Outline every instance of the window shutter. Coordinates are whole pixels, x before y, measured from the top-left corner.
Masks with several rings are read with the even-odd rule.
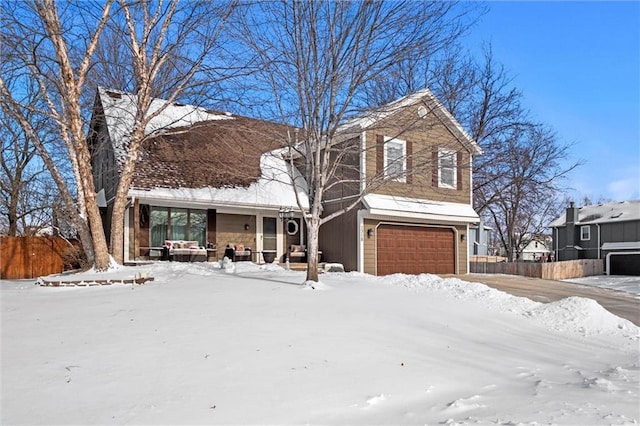
[[[408,184],[412,184],[413,182],[413,169],[412,165],[413,161],[412,155],[413,153],[412,146],[412,142],[410,141],[406,141],[406,183]]]
[[[376,135],[376,175],[381,174],[384,169],[384,135]]]
[[[437,148],[433,150],[432,155],[432,186],[434,187],[438,187],[438,173],[439,167],[438,154],[438,150]]]
[[[462,151],[458,151],[457,154],[457,162],[456,166],[457,174],[457,190],[462,190],[462,179],[463,155]]]

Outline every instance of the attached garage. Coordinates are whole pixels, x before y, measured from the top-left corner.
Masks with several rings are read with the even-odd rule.
[[[395,273],[418,274],[422,273],[445,274],[454,274],[456,270],[455,233],[453,229],[448,227],[415,226],[395,224],[380,224],[377,229],[376,236],[376,251],[377,275],[386,275]]]

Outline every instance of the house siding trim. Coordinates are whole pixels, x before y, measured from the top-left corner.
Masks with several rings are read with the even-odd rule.
[[[361,151],[360,160],[360,192],[364,193],[366,189],[366,182],[367,174],[366,176],[367,153],[367,146],[366,131],[362,131],[360,135],[360,153]]]

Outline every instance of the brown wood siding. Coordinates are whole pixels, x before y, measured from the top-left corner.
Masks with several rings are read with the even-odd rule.
[[[215,209],[207,209],[207,227],[206,242],[212,244],[216,245],[216,219],[217,217]]]
[[[422,273],[449,274],[455,273],[455,234],[451,228],[442,228],[415,226],[401,226],[384,224],[378,227],[376,238],[377,246],[377,275],[384,275],[396,273],[418,274]]]
[[[256,216],[252,215],[217,214],[216,221],[216,233],[217,255],[220,260],[224,254],[224,248],[229,244],[242,244],[246,247],[251,248],[252,252],[256,250],[256,243],[255,239],[256,233]],[[245,224],[249,224],[249,229],[245,231]]]
[[[378,134],[380,135],[376,135],[376,163],[375,174],[383,173],[382,172],[384,169],[384,135]]]
[[[133,225],[135,221],[135,215],[133,209],[128,209],[126,214],[128,214],[128,221],[129,225],[128,232],[128,246],[124,248],[127,250],[129,260],[130,259],[135,259],[138,254],[136,253],[135,248],[135,239],[139,237]]]
[[[319,247],[322,252],[322,261],[342,263],[346,271],[352,271],[357,270],[357,237],[358,233],[357,222],[357,208],[341,215],[326,223],[320,228],[319,243]],[[338,209],[342,208],[341,203],[327,204],[323,213],[330,214]]]
[[[406,141],[406,168],[407,172],[406,179],[406,183],[410,185],[413,183],[413,145],[411,141]]]
[[[368,220],[364,220],[364,242],[363,246],[364,251],[363,256],[364,256],[363,261],[363,272],[368,274],[375,275],[376,271],[375,243],[376,233],[376,226],[378,223],[378,221],[370,220],[366,219]],[[370,238],[367,233],[370,228],[374,233]]]
[[[149,228],[150,224],[150,206],[147,204],[139,204],[137,201],[134,203],[133,214],[134,219],[133,224],[134,234],[138,237],[133,239],[134,253],[138,256],[149,256],[149,249],[141,249],[141,247],[150,247],[150,232]]]
[[[458,249],[458,274],[468,274],[468,262],[469,256],[468,245],[468,241],[467,226],[456,226],[458,234],[458,238],[456,242]],[[465,235],[464,242],[461,237],[461,235]]]
[[[375,151],[376,155],[367,156],[366,175],[370,178],[376,175],[383,160],[380,140],[384,140],[384,136],[397,137],[411,142],[412,160],[411,168],[415,171],[409,183],[390,181],[374,192],[379,194],[391,195],[468,204],[471,197],[470,177],[471,154],[443,123],[432,114],[428,114],[425,119],[417,119],[417,104],[401,112],[394,114],[387,120],[383,120],[374,128],[367,131],[365,139],[376,141],[375,146],[368,147],[371,153]],[[459,160],[458,175],[459,189],[443,188],[438,188],[437,167],[437,152],[438,148],[446,149],[459,152]]]
[[[49,237],[0,237],[0,279],[19,279],[34,278],[63,272],[65,252],[68,250],[73,250],[69,243],[61,238]]]
[[[456,178],[457,182],[457,190],[460,191],[463,189],[463,172],[462,174],[463,168],[463,153],[460,151],[458,151],[456,157],[456,170],[457,174]]]
[[[431,182],[431,186],[435,188],[437,188],[439,184],[439,160],[438,149],[434,148],[432,152],[432,156],[431,177],[432,177]]]

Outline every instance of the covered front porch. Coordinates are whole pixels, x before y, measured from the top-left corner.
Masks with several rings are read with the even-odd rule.
[[[285,263],[288,251],[292,262],[303,262],[303,258],[291,253],[291,247],[304,246],[306,238],[306,228],[300,211],[289,207],[247,207],[218,205],[212,206],[138,198],[134,198],[130,204],[125,219],[125,262],[134,262],[151,260],[200,261],[221,261],[225,256],[230,257],[230,250],[239,255],[232,260],[244,260],[259,263],[270,262]]]

